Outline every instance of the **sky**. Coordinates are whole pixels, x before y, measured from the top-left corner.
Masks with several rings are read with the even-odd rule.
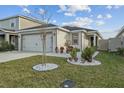
[[[23,15],[32,17],[37,18],[40,20],[43,20],[43,15],[47,14],[47,18],[50,18],[50,22],[57,25],[62,26],[66,25],[77,26],[81,27],[94,29],[99,31],[103,37],[103,38],[107,39],[108,38],[115,37],[121,28],[124,24],[124,6],[118,5],[89,5],[91,6],[85,5],[43,5],[45,6],[41,5],[18,5],[0,5],[0,19],[5,18],[11,16],[19,15]]]

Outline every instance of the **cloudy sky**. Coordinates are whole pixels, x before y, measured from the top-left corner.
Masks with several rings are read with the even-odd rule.
[[[61,26],[64,25],[71,25],[78,26],[82,27],[95,29],[99,31],[102,35],[104,38],[108,38],[113,37],[117,34],[119,30],[124,24],[124,6],[112,5],[114,6],[102,5],[97,6],[93,5],[90,6],[86,5],[58,5],[40,6],[36,5],[20,6],[16,6],[8,5],[10,6],[1,5],[0,8],[0,19],[10,16],[17,15],[24,15],[32,17],[39,18],[40,21],[42,19],[40,15],[42,15],[45,13],[47,13],[48,16],[51,16],[51,18],[50,22]]]

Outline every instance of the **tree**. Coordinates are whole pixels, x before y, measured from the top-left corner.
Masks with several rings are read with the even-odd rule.
[[[40,18],[44,23],[46,26],[50,23],[51,20],[53,15],[51,13],[50,15],[48,11],[45,7],[43,8],[38,9],[40,10],[36,9],[35,10],[34,12],[27,12],[29,15],[30,16],[36,19],[39,19]],[[46,31],[43,31],[43,49],[42,62],[45,63],[46,61]],[[40,17],[38,18],[37,16],[36,18],[36,15]],[[26,10],[26,9],[25,8],[25,10]]]

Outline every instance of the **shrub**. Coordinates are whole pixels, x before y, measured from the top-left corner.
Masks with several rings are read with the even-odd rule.
[[[13,50],[15,49],[14,45],[10,44],[6,41],[2,41],[0,47],[0,51],[4,51]]]
[[[78,52],[80,52],[80,49],[78,48],[73,48]]]
[[[1,49],[0,47],[1,51],[6,51],[9,47],[9,45],[7,41],[1,41]]]
[[[77,55],[78,49],[77,48],[73,48],[71,52],[70,53],[72,60],[73,58],[75,62],[78,61]]]
[[[123,56],[124,56],[124,48],[118,48],[117,50],[117,54]]]
[[[11,44],[9,44],[9,48],[8,48],[10,51],[15,49],[15,46]]]
[[[70,52],[71,57],[73,58],[77,57],[77,51],[78,50],[74,49]]]
[[[91,47],[92,54],[93,53],[98,49],[95,47]]]
[[[87,48],[84,49],[81,54],[81,57],[89,62],[93,61],[92,60],[92,53],[93,55],[92,49],[87,47]]]

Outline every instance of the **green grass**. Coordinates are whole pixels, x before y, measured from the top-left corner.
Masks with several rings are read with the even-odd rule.
[[[49,87],[53,88],[54,87],[59,87],[63,80],[64,81],[66,79],[70,79],[75,81],[76,83],[76,87],[118,87],[124,87],[124,58],[110,53],[103,52],[99,54],[96,58],[102,62],[102,64],[98,66],[79,66],[68,64],[64,58],[52,57],[47,57],[47,61],[50,63],[55,63],[59,65],[59,68],[51,71],[45,72],[37,72],[32,70],[32,66],[37,64],[41,63],[42,58],[41,56],[37,56],[21,59],[12,61],[5,63],[1,63],[0,66],[0,87],[33,87],[37,88],[36,87],[40,88]]]

